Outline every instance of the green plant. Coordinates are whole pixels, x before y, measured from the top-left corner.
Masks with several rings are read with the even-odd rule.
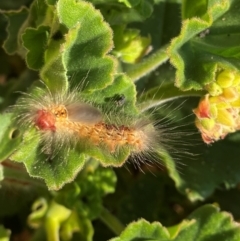
[[[0,2],[0,39],[1,43],[0,90],[0,178],[1,182],[0,197],[0,240],[9,240],[11,236],[20,240],[129,240],[205,240],[240,240],[240,227],[231,215],[238,221],[240,215],[238,204],[240,195],[237,186],[240,180],[239,149],[239,95],[239,15],[240,3],[236,0],[183,1],[173,0],[92,0],[88,2],[80,0],[24,0]],[[38,132],[49,126],[41,122],[47,119],[38,119],[33,126],[31,107],[35,105],[41,106],[49,93],[61,99],[72,93],[80,96],[80,100],[95,106],[84,105],[93,115],[93,121],[99,117],[99,112],[108,113],[107,117],[121,124],[117,127],[111,123],[102,124],[100,128],[129,131],[128,124],[139,118],[148,118],[146,112],[155,108],[154,117],[158,123],[161,146],[156,145],[157,150],[154,156],[128,163],[131,149],[123,148],[113,155],[114,147],[109,142],[109,152],[99,150],[99,144],[86,146],[80,141],[79,145],[70,144],[73,148],[68,148],[68,142],[55,143],[51,139],[46,146]],[[190,128],[197,132],[194,121],[201,132],[203,141],[198,134],[193,136]],[[131,172],[119,167],[125,164]],[[202,142],[211,143],[219,141],[208,147]],[[21,125],[22,116],[26,125]]]

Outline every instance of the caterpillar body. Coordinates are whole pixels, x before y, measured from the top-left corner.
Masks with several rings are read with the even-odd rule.
[[[33,126],[38,132],[40,136],[42,148],[42,152],[51,156],[55,156],[59,149],[68,147],[75,148],[80,143],[86,150],[92,147],[96,147],[101,151],[115,157],[119,156],[122,152],[128,151],[129,155],[136,159],[141,160],[139,157],[149,155],[154,152],[159,138],[159,131],[148,118],[140,116],[130,117],[126,116],[122,113],[118,113],[118,118],[112,116],[116,115],[113,110],[105,112],[102,108],[93,103],[89,103],[81,97],[81,92],[77,88],[70,91],[60,91],[53,93],[47,88],[43,89],[38,87],[31,94],[27,94],[18,101],[17,108],[21,111],[18,115],[18,122],[25,127]],[[121,166],[126,160],[110,164],[114,166]]]

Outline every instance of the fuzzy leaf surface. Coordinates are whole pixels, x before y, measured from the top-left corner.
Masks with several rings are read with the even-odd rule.
[[[219,212],[219,209],[212,205],[206,205],[201,207],[195,211],[189,216],[187,221],[181,223],[178,232],[173,236],[177,236],[172,240],[177,241],[191,240],[202,241],[213,241],[217,240],[222,241],[236,241],[240,239],[240,228],[239,224],[235,222],[230,214],[225,212]]]
[[[24,163],[30,176],[44,179],[49,189],[56,190],[60,189],[64,184],[72,181],[77,174],[82,168],[84,164],[84,155],[79,153],[74,150],[70,150],[63,147],[58,150],[57,151],[52,158],[48,155],[44,153],[39,144],[40,140],[36,129],[30,129],[29,131],[24,133],[24,137],[19,150],[14,153],[10,158],[10,159],[21,163],[22,162]]]
[[[86,2],[80,2],[61,0],[57,2],[57,13],[60,23],[68,29],[65,35],[65,41],[61,46],[61,52],[63,64],[65,67],[72,83],[79,84],[85,77],[88,82],[85,86],[87,90],[93,90],[100,89],[105,87],[113,82],[113,73],[115,64],[113,58],[109,56],[104,56],[112,49],[112,32],[108,25],[104,22],[100,12],[94,9],[92,5]]]

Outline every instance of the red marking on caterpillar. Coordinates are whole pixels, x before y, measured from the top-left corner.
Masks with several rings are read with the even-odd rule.
[[[38,110],[36,114],[35,123],[36,126],[41,130],[47,130],[56,131],[55,120],[55,118],[53,114],[44,110]]]

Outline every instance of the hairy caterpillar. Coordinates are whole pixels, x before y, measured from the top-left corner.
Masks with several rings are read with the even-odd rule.
[[[42,148],[43,152],[53,156],[57,149],[69,145],[73,147],[79,142],[85,143],[86,148],[93,146],[93,145],[113,155],[117,155],[123,149],[129,149],[131,154],[136,155],[146,152],[152,149],[155,144],[158,133],[149,120],[142,118],[128,118],[121,113],[118,118],[114,117],[111,111],[104,112],[102,108],[86,101],[82,99],[81,94],[77,88],[70,91],[60,91],[56,93],[52,93],[48,88],[36,88],[31,94],[27,94],[19,100],[17,106],[20,111],[18,118],[18,123],[26,127],[33,126],[38,130],[41,136]],[[121,95],[121,102],[123,98]],[[54,147],[52,144],[54,141]]]
[[[46,86],[43,88],[35,87],[31,94],[26,94],[21,98],[16,106],[19,110],[18,119],[19,124],[27,128],[31,126],[35,128],[40,136],[41,144],[41,152],[47,155],[49,160],[53,159],[62,148],[69,149],[73,149],[80,144],[84,152],[94,147],[103,153],[107,153],[104,158],[112,157],[118,161],[114,162],[101,162],[106,166],[110,165],[115,166],[121,166],[130,156],[135,160],[137,164],[141,163],[152,162],[159,158],[158,153],[167,149],[174,153],[176,150],[171,145],[180,141],[182,135],[178,132],[173,131],[176,128],[168,128],[167,124],[160,126],[158,122],[154,122],[150,116],[138,115],[126,116],[123,112],[117,113],[112,109],[107,111],[99,105],[95,104],[94,101],[88,101],[82,97],[80,88],[66,91],[62,90],[55,92],[51,92]],[[122,104],[124,100],[123,95],[114,101],[116,105]],[[122,153],[128,153],[124,157],[121,157]]]

